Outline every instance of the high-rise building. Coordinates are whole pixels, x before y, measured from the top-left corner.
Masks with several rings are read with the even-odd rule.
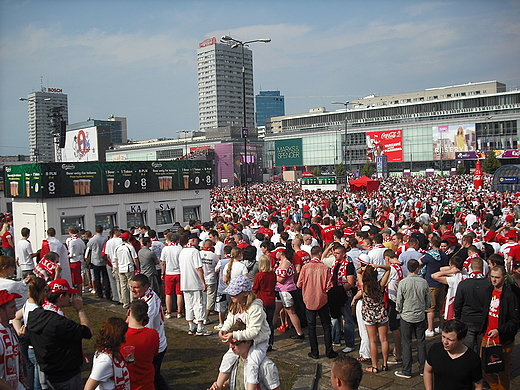
[[[266,122],[266,118],[281,116],[285,115],[284,95],[280,95],[280,91],[260,91],[258,95],[256,95],[256,126],[265,126]]]
[[[233,126],[243,126],[244,122],[243,87],[242,68],[245,67],[245,79],[246,127],[254,128],[254,102],[252,56],[252,51],[246,47],[241,46],[235,47],[225,44],[218,43],[214,37],[201,42],[197,51],[198,65],[198,90],[199,124],[200,130]]]
[[[54,137],[52,133],[55,129],[52,125],[51,118],[53,112],[57,112],[61,113],[63,121],[68,122],[68,104],[67,95],[62,93],[62,89],[41,87],[41,91],[32,92],[23,100],[27,101],[28,107],[28,122],[29,144],[29,150],[31,161],[44,162],[50,162],[55,161],[55,148]]]

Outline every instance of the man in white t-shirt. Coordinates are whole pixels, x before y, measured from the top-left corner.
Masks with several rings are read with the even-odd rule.
[[[189,234],[189,239],[187,243],[179,253],[179,264],[181,275],[181,287],[184,297],[186,319],[189,325],[188,335],[194,334],[204,336],[212,334],[212,332],[207,330],[203,324],[205,317],[205,310],[203,307],[203,291],[207,291],[202,266],[203,266],[198,248],[199,240],[197,234]]]
[[[110,232],[110,236],[109,240],[105,243],[105,253],[107,257],[107,268],[108,276],[110,281],[110,285],[112,293],[112,301],[122,303],[120,288],[120,283],[117,265],[115,263],[115,251],[118,246],[122,244],[121,231],[118,227],[113,227]]]
[[[176,295],[177,311],[177,318],[182,318],[183,302],[183,295],[180,286],[179,252],[183,249],[179,243],[180,238],[179,234],[170,232],[166,236],[166,244],[161,253],[161,278],[163,279],[165,287],[165,293],[166,313],[165,318],[170,319],[173,312],[173,296]]]
[[[224,242],[220,241],[218,232],[215,230],[211,230],[209,233],[209,239],[211,239],[214,245],[215,251],[219,259],[225,258],[224,257]]]
[[[30,235],[30,229],[24,226],[21,230],[22,239],[16,244],[16,258],[17,264],[20,268],[22,272],[22,277],[25,278],[28,274],[33,274],[34,266],[35,266],[33,258],[37,256],[37,254],[33,252],[32,248],[31,243],[28,239]]]
[[[203,266],[203,270],[206,286],[206,290],[203,294],[203,306],[206,310],[206,317],[204,321],[204,325],[210,324],[209,316],[211,311],[215,309],[215,303],[218,281],[218,276],[215,270],[215,268],[219,260],[218,256],[214,252],[213,242],[208,238],[204,243],[204,245],[201,249],[200,255]]]
[[[77,226],[70,226],[68,229],[69,236],[66,241],[68,252],[70,266],[72,282],[73,286],[78,289],[78,293],[81,297],[83,291],[82,266],[84,262],[84,258],[86,247],[85,243],[79,236],[79,232]]]
[[[129,308],[131,299],[130,282],[135,270],[139,263],[138,256],[133,246],[128,242],[131,237],[131,233],[125,232],[121,236],[122,244],[117,247],[114,254],[115,263],[118,269],[118,274],[120,282],[121,296],[124,308]]]

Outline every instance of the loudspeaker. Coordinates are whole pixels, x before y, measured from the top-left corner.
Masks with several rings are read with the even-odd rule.
[[[59,148],[63,148],[65,147],[66,135],[66,121],[61,121],[60,134],[59,144]]]

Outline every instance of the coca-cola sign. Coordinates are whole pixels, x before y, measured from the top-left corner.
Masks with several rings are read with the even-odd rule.
[[[376,157],[386,155],[388,162],[403,161],[402,129],[396,129],[398,130],[393,130],[369,132],[366,134],[367,150],[367,155],[368,161],[372,162],[376,161]]]

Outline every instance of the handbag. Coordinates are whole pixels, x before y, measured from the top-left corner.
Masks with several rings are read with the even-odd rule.
[[[487,340],[486,346],[482,345],[482,366],[484,373],[498,373],[505,370],[505,364],[503,356],[503,350],[501,344],[496,344],[493,340],[493,345],[489,346],[489,340]]]

